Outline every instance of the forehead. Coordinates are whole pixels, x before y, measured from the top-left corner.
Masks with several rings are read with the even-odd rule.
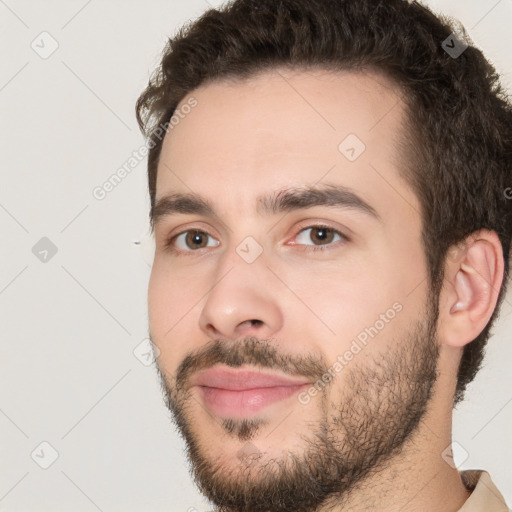
[[[398,143],[401,139],[405,105],[396,86],[379,73],[317,70],[294,70],[279,68],[242,80],[213,82],[197,89],[183,99],[178,109],[193,97],[198,104],[170,130],[164,140],[158,168],[156,199],[173,192],[193,192],[213,199],[220,207],[229,208],[229,199],[236,200],[240,212],[246,208],[256,210],[255,198],[274,190],[323,182],[338,183],[362,193],[368,203],[375,202],[383,209],[396,208],[397,201],[402,201],[401,208],[420,210],[416,198],[397,172],[403,158]]]

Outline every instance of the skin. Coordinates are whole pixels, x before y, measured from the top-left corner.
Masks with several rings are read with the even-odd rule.
[[[427,330],[430,301],[425,257],[421,244],[420,201],[398,173],[402,155],[397,145],[406,109],[394,85],[377,73],[329,72],[278,69],[241,82],[218,82],[201,87],[181,101],[194,97],[199,105],[165,136],[158,169],[157,199],[171,192],[196,192],[213,203],[217,216],[212,218],[194,214],[181,214],[162,218],[155,227],[156,250],[148,291],[150,337],[159,350],[158,367],[169,403],[196,444],[195,460],[217,467],[225,482],[235,482],[245,466],[237,454],[249,441],[264,455],[245,472],[250,482],[258,482],[257,468],[270,461],[283,460],[287,452],[303,456],[312,445],[314,426],[329,425],[339,443],[346,443],[350,432],[335,422],[337,413],[355,404],[348,426],[379,413],[406,418],[408,390],[415,373],[395,368],[392,382],[400,399],[393,402],[384,381],[371,383],[367,372],[398,360],[415,342],[438,348],[437,368],[426,410],[417,412],[418,422],[399,448],[380,460],[377,471],[371,471],[333,502],[330,510],[406,510],[457,511],[469,496],[457,471],[441,457],[451,441],[451,421],[457,369],[463,347],[482,331],[493,312],[503,277],[503,262],[499,240],[494,233],[483,229],[469,238],[466,248],[447,261],[436,328]],[[325,392],[314,396],[306,406],[294,398],[269,406],[257,415],[253,430],[240,431],[240,423],[232,423],[230,431],[223,419],[210,414],[195,391],[173,396],[178,368],[187,356],[195,357],[217,340],[231,351],[247,347],[240,340],[265,340],[261,362],[275,362],[264,355],[272,351],[295,360],[308,361],[308,356],[331,366],[359,333],[376,322],[396,302],[403,308],[335,378]],[[336,210],[323,206],[266,217],[256,214],[256,196],[319,182],[348,186],[379,213],[380,222],[356,210]],[[169,238],[192,228],[209,233],[208,246],[198,250],[185,244],[183,235],[177,248],[189,253],[170,252],[164,245]],[[340,244],[337,236],[326,251],[304,252],[315,245],[315,232],[305,229],[320,223],[346,234],[350,240]],[[352,163],[338,149],[339,143],[352,133],[365,143],[367,149]],[[264,251],[249,265],[235,249],[250,235]],[[357,400],[356,382],[384,405],[374,410],[369,400]],[[399,425],[369,432],[385,441]]]

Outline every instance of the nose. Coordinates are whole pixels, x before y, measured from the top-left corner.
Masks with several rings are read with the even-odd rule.
[[[215,325],[210,322],[207,324],[206,329],[209,333],[211,335],[217,338],[226,338],[252,336],[264,337],[261,333],[264,329],[264,321],[257,319],[252,319],[239,323],[231,335],[230,333],[229,327],[222,330],[219,330]],[[220,325],[218,321],[216,325]]]
[[[277,285],[275,278],[262,262],[249,264],[243,262],[235,262],[230,268],[223,267],[227,274],[222,278],[217,280],[211,289],[201,312],[199,321],[201,330],[211,338],[234,339],[251,336],[255,336],[259,338],[270,338],[273,334],[281,329],[283,317],[280,307],[278,295],[275,289]]]

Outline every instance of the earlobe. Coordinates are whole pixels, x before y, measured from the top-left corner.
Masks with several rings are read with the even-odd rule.
[[[477,337],[487,324],[495,308],[502,283],[504,270],[502,246],[496,233],[488,230],[481,230],[468,238],[466,248],[455,261],[449,261],[445,274],[446,283],[443,289],[444,297],[440,302],[440,314],[439,331],[440,339],[444,344],[456,348],[461,348]]]

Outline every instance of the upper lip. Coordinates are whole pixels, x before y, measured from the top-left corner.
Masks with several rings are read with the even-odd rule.
[[[191,386],[201,386],[231,390],[244,390],[260,388],[267,388],[279,386],[296,386],[308,384],[310,382],[303,378],[295,378],[257,371],[251,370],[237,370],[221,368],[217,367],[199,372],[192,380]]]

